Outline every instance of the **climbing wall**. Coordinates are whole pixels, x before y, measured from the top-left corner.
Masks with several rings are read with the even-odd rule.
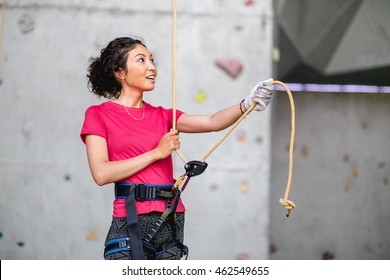
[[[102,248],[111,217],[113,193],[112,185],[97,187],[90,175],[84,147],[79,135],[86,107],[105,101],[97,99],[87,90],[86,73],[89,57],[98,55],[100,49],[115,37],[130,36],[142,38],[156,58],[159,71],[156,90],[145,95],[146,102],[170,107],[172,103],[172,1],[148,0],[144,1],[62,0],[33,0],[28,1],[7,1],[3,45],[3,61],[0,67],[0,182],[2,193],[0,197],[0,259],[102,259]],[[209,167],[202,176],[193,178],[182,196],[187,207],[185,241],[190,248],[190,259],[268,259],[268,247],[270,155],[270,110],[260,113],[252,113],[208,159]],[[271,1],[219,0],[208,1],[178,0],[177,45],[177,108],[191,114],[210,114],[221,108],[235,104],[245,97],[256,82],[271,77],[272,19]],[[222,136],[224,132],[201,135],[182,135],[182,152],[188,160],[199,159]],[[184,163],[175,155],[175,176],[182,175]]]

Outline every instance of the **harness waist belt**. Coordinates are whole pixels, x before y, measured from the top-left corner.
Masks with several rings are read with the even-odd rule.
[[[121,182],[119,183],[115,183],[115,198],[127,198],[134,187],[134,191],[135,199],[139,201],[150,200],[163,200],[172,199],[175,195],[172,189],[174,184],[156,185],[149,185],[141,184],[127,183]]]

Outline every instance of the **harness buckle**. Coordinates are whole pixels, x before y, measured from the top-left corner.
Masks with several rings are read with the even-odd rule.
[[[146,200],[147,194],[147,187],[143,184],[138,184],[136,188],[134,190],[135,199],[139,201],[143,201]]]
[[[141,201],[143,201],[153,199],[160,199],[161,194],[162,196],[162,191],[166,189],[161,189],[154,187],[150,187],[143,184],[138,184],[136,188],[134,189],[134,193],[136,200]],[[166,195],[167,194],[163,195],[161,199],[167,199]]]

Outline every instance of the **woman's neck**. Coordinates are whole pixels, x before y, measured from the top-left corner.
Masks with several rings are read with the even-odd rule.
[[[117,99],[118,102],[119,100],[119,103],[127,107],[136,108],[142,108],[144,105],[144,103],[142,99],[142,94],[136,96],[134,95],[127,94],[123,92],[122,92]]]

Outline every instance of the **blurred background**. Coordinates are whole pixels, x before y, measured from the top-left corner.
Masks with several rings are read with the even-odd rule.
[[[390,211],[387,206],[390,197],[390,1],[384,0],[233,0],[177,0],[177,108],[189,114],[208,114],[244,99],[256,83],[271,77],[287,84],[293,94],[296,108],[296,134],[292,183],[289,197],[297,206],[287,219],[285,208],[277,201],[284,196],[288,170],[288,154],[291,126],[291,110],[289,100],[283,88],[279,88],[267,111],[251,113],[207,160],[209,166],[205,173],[191,180],[183,195],[187,210],[186,217],[185,242],[190,248],[189,259],[347,259],[351,260],[390,259]],[[145,100],[151,104],[172,107],[173,39],[173,1],[149,0],[2,0],[0,50],[0,259],[98,259],[103,259],[104,240],[111,222],[113,194],[113,185],[100,187],[95,184],[90,174],[84,145],[79,136],[85,111],[89,106],[103,102],[88,91],[86,77],[89,58],[98,56],[101,49],[116,37],[128,36],[142,39],[156,58],[159,73],[155,90],[144,94]],[[201,135],[181,135],[181,151],[188,160],[199,159],[225,134],[221,132]],[[175,175],[180,176],[184,172],[182,160],[174,155]]]

